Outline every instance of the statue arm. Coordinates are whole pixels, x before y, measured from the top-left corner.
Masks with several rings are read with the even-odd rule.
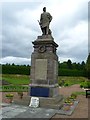
[[[48,14],[49,22],[51,22],[52,18],[51,14],[49,12]]]
[[[39,22],[41,25],[42,21],[42,13],[40,17],[40,22]]]

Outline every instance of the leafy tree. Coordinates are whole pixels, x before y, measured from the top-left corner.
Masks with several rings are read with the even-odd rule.
[[[75,61],[72,65],[73,70],[74,69],[77,69],[77,63]]]
[[[8,63],[6,63],[6,66],[10,66],[10,64]]]
[[[68,69],[67,62],[60,63],[60,67],[59,65],[60,69],[64,68],[62,69]]]
[[[15,66],[14,62],[13,64],[12,62],[12,66]]]
[[[72,69],[72,63],[70,59],[67,61],[67,63],[68,69]]]
[[[90,78],[90,52],[87,58],[86,65],[86,69],[88,76],[89,80]]]
[[[81,69],[85,70],[85,62],[83,60],[81,64]]]
[[[76,64],[76,69],[79,70],[81,69],[81,64],[79,63]]]

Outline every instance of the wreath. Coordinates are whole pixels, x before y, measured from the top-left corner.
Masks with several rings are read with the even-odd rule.
[[[41,54],[42,53],[46,51],[46,46],[41,45],[38,50]]]

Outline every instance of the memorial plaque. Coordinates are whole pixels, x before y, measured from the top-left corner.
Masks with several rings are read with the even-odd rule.
[[[31,99],[29,107],[34,107],[35,108],[39,107],[39,98],[37,97],[31,97]]]
[[[38,80],[46,80],[47,78],[47,59],[36,59],[35,64],[35,79]]]
[[[35,96],[38,97],[36,96],[41,97],[49,97],[49,88],[45,87],[31,87],[30,94],[30,96]]]

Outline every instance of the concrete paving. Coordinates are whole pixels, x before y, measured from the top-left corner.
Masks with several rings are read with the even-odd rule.
[[[0,110],[0,118],[47,118],[49,119],[58,111],[54,109],[38,108],[32,108],[27,106],[26,108],[26,106],[11,104],[6,104],[4,105],[3,103],[2,107],[3,106]]]
[[[73,112],[78,103],[78,101],[76,101],[73,107],[71,107],[70,111],[66,112],[61,109],[59,110],[54,109],[40,108],[41,107],[37,108],[32,108],[28,106],[19,105],[15,104],[12,104],[0,103],[0,106],[2,106],[0,109],[0,120],[3,118],[5,118],[3,119],[5,120],[6,117],[7,118],[47,118],[47,120],[48,120],[57,113],[58,114],[62,114],[71,115]]]

